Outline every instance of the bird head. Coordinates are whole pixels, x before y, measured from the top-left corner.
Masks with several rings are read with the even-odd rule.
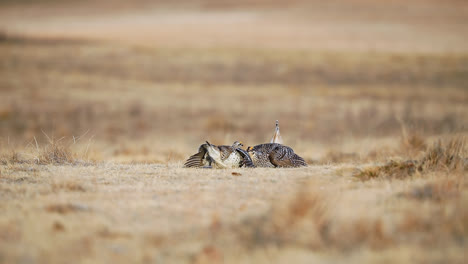
[[[258,150],[250,146],[248,146],[246,152],[247,150],[248,155],[253,159],[251,160],[258,160],[261,155],[262,154],[258,152]]]
[[[256,151],[253,147],[249,146],[248,145],[246,152],[247,150],[248,154],[253,155],[251,154],[256,154]]]
[[[235,141],[232,145],[232,147],[237,148],[242,148],[244,146],[242,142],[238,141]]]

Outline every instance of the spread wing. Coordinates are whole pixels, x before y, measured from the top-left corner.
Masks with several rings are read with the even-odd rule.
[[[235,150],[242,156],[243,160],[244,161],[241,161],[240,167],[244,166],[245,167],[255,167],[250,156],[249,155],[246,151],[240,148],[239,148]]]
[[[204,144],[199,147],[199,152],[191,156],[187,160],[184,165],[186,167],[203,167],[208,160],[205,160],[209,158],[206,154],[207,152],[207,146],[208,145]]]
[[[271,151],[269,155],[269,159],[272,164],[276,167],[294,167],[307,166],[307,165],[304,159],[296,154],[294,152],[290,147],[280,145]]]

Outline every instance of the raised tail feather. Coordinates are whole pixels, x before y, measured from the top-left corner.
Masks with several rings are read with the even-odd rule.
[[[282,144],[283,142],[280,132],[279,127],[279,121],[277,120],[276,119],[275,132],[271,140],[270,139],[270,143],[277,143]]]
[[[293,155],[293,161],[294,159],[293,163],[295,163],[295,166],[308,166],[304,159],[296,154]]]

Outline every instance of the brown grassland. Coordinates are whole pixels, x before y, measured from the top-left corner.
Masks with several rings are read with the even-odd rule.
[[[74,2],[49,0],[45,1],[1,1],[0,6],[0,263],[410,263],[466,263],[468,248],[468,59],[468,4],[463,1],[398,0],[388,3],[366,0],[338,1],[254,1],[129,1],[110,0]],[[280,123],[283,140],[311,165],[302,169],[186,169],[181,164],[206,140],[216,144],[229,144],[238,139],[248,146],[270,141],[276,118]]]

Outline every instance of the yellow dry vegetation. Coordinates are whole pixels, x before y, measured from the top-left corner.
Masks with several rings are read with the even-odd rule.
[[[466,263],[468,231],[468,58],[466,25],[468,5],[463,1],[392,1],[386,4],[368,0],[336,1],[266,1],[250,0],[221,2],[208,0],[163,2],[103,0],[78,3],[71,1],[2,1],[0,12],[0,263],[447,263]],[[279,120],[283,140],[309,163],[310,167],[293,169],[239,169],[217,170],[182,168],[182,163],[206,140],[216,144],[229,144],[238,139],[247,147],[269,141],[274,131],[275,120]]]

